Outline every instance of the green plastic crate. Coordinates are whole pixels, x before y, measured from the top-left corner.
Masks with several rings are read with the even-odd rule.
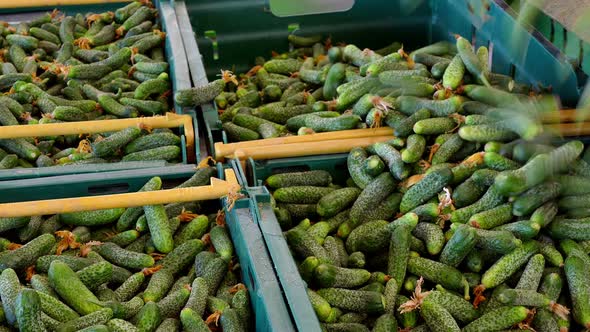
[[[272,266],[271,261],[255,217],[251,199],[239,199],[230,211],[225,210],[226,221],[240,264],[243,282],[247,287],[253,311],[253,328],[257,331],[294,331],[287,306],[283,299],[281,288]],[[0,203],[110,194],[118,193],[137,192],[151,177],[158,176],[163,179],[163,188],[167,189],[176,186],[193,175],[196,165],[180,165],[147,169],[127,170],[105,173],[59,176],[50,178],[30,179],[0,182]],[[226,205],[225,199],[210,201],[206,208],[217,209]],[[218,163],[218,176],[223,180],[223,167]]]
[[[322,158],[288,158],[265,161],[248,160],[246,164],[247,170],[243,170],[240,163],[232,159],[231,164],[237,174],[246,174],[252,186],[247,187],[248,194],[253,202],[254,213],[258,219],[258,223],[265,241],[287,301],[296,326],[299,331],[320,331],[320,325],[306,293],[306,284],[300,277],[296,263],[292,257],[288,246],[273,210],[271,196],[267,189],[262,182],[272,174],[288,172],[315,170],[327,170],[332,176],[335,183],[344,183],[348,177],[347,164],[347,154],[327,155]]]
[[[481,0],[436,0],[414,1],[356,0],[351,10],[345,12],[289,17],[274,16],[265,0],[247,1],[211,0],[207,1],[175,1],[175,10],[182,27],[181,31],[194,85],[201,86],[214,79],[222,68],[241,73],[252,67],[256,56],[269,56],[272,50],[282,51],[290,48],[286,37],[298,26],[297,33],[330,35],[334,42],[341,41],[375,49],[400,40],[408,50],[442,40],[454,41],[454,34],[459,34],[473,41],[475,46],[488,45],[491,55],[491,67],[494,72],[510,75],[517,81],[546,87],[551,86],[554,92],[560,95],[563,103],[569,106],[576,106],[582,85],[564,53],[546,41],[538,32],[530,32],[515,21],[514,12],[505,10],[506,5],[502,0],[486,1],[490,5],[486,8]],[[202,107],[202,118],[211,149],[214,142],[224,141],[215,105],[209,104]],[[415,6],[410,12],[408,6]]]
[[[74,174],[97,173],[124,170],[149,168],[156,167],[161,167],[175,164],[170,164],[165,161],[145,161],[141,162],[123,162],[99,164],[56,166],[0,170],[0,183],[3,181],[56,176]],[[177,131],[180,135],[181,141],[182,163],[187,165],[187,153],[186,138],[184,134],[184,126],[180,126]],[[194,153],[198,160],[200,160],[200,143],[199,138],[195,132],[194,137]],[[194,111],[188,111],[185,113],[192,116],[193,125],[196,129],[197,121]]]
[[[531,21],[526,23],[531,24],[547,41],[564,53],[572,64],[578,75],[580,82],[587,81],[590,70],[590,41],[588,38],[584,39],[575,32],[567,29],[558,21],[554,19],[539,9],[532,9],[533,13]],[[516,16],[521,7],[522,0],[507,0],[507,10]],[[574,15],[581,19],[580,13],[574,13]]]
[[[170,68],[170,76],[174,92],[191,87],[188,65],[185,54],[179,27],[174,9],[168,1],[154,1],[159,13],[159,18],[163,31],[166,32],[165,52]],[[66,166],[28,169],[0,170],[0,181],[5,180],[22,179],[34,177],[44,177],[71,174],[100,172],[161,166],[161,163],[117,163],[100,165]],[[55,8],[67,14],[112,11],[127,4],[123,2],[97,5],[86,5],[31,8],[19,8],[7,10],[0,10],[0,20],[12,22],[26,21]],[[201,150],[198,138],[198,124],[194,111],[188,108],[185,109],[175,104],[175,112],[181,114],[189,114],[193,116],[193,125],[195,132],[195,152],[196,160],[200,161]],[[184,135],[182,135],[182,157],[183,163],[187,164],[187,153]],[[182,126],[179,130],[179,134],[184,134]]]

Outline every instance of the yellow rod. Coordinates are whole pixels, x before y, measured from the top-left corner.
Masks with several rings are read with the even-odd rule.
[[[256,159],[254,160],[305,156],[327,154],[344,153],[348,152],[355,147],[366,147],[378,142],[384,142],[392,139],[392,136],[378,136],[376,137],[365,137],[350,139],[345,139],[337,141],[326,141],[299,143],[252,147],[243,148],[235,151],[232,155],[224,156],[228,158],[237,158],[241,160],[251,158]]]
[[[206,186],[182,188],[145,192],[141,192],[96,196],[70,198],[12,203],[0,204],[0,217],[16,217],[58,214],[85,211],[118,208],[138,207],[148,205],[165,204],[179,202],[200,201],[220,198],[229,194],[230,192],[239,191],[241,187],[235,182],[230,182],[214,178],[211,178],[211,184]]]
[[[225,144],[223,143],[216,143],[214,144],[216,160],[222,160],[224,156],[232,155],[235,151],[246,148],[254,148],[260,146],[281,145],[285,144],[309,142],[315,142],[331,140],[336,140],[369,137],[382,136],[390,135],[393,139],[393,129],[388,127],[384,127],[380,128],[358,129],[313,134],[309,135],[280,137],[268,139]]]
[[[85,5],[94,4],[115,3],[130,2],[130,0],[23,0],[19,1],[5,0],[0,0],[0,8],[15,8],[38,7],[50,7],[72,5]]]
[[[167,113],[163,116],[143,117],[123,119],[70,122],[54,123],[30,125],[25,125],[3,126],[0,132],[0,139],[65,135],[80,134],[88,134],[115,131],[121,130],[133,126],[144,125],[153,128],[172,128],[184,125],[184,134],[185,134],[189,160],[194,160],[195,156],[194,145],[195,140],[192,119],[191,115],[180,115],[173,113]]]
[[[560,123],[573,122],[579,122],[587,120],[590,116],[586,114],[586,116],[578,119],[578,117],[584,115],[579,110],[575,109],[566,109],[554,112],[541,113],[541,118],[543,123],[548,124]]]
[[[570,122],[572,123],[567,123],[549,124],[544,126],[545,129],[559,135],[566,136],[575,136],[590,135],[590,122]]]

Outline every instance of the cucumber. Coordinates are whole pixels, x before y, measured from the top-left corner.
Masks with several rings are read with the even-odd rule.
[[[13,153],[26,160],[33,161],[37,159],[41,154],[40,150],[38,148],[24,139],[18,138],[16,139],[0,139],[0,147],[8,151]]]
[[[530,259],[525,268],[522,275],[519,280],[514,289],[537,290],[541,281],[542,276],[545,265],[545,260],[543,254],[536,254]]]
[[[434,290],[427,296],[426,301],[435,303],[445,308],[451,315],[455,319],[464,324],[472,321],[478,318],[480,314],[477,309],[474,308],[473,305],[461,297],[445,290]]]
[[[192,309],[188,308],[184,308],[180,313],[180,317],[184,330],[190,332],[208,332],[209,328],[203,319],[196,313]]]
[[[426,141],[424,137],[417,134],[409,135],[406,142],[407,146],[406,149],[402,150],[401,157],[404,163],[413,163],[417,162],[421,159],[425,149],[426,145]]]
[[[445,88],[453,90],[457,89],[462,82],[465,71],[465,66],[462,59],[461,54],[457,54],[451,61],[445,71],[443,77],[442,83]]]
[[[37,237],[18,249],[7,252],[0,256],[0,270],[10,269],[21,270],[33,265],[39,257],[49,254],[50,251],[56,242],[54,236],[50,234],[44,234]]]
[[[460,150],[464,143],[462,139],[457,134],[453,134],[451,137],[442,144],[440,146],[433,156],[431,164],[432,163],[433,165],[437,164],[441,164],[447,162],[454,155]]]
[[[134,127],[130,127],[109,136],[105,139],[100,141],[93,144],[93,153],[98,157],[106,157],[114,154],[118,149],[122,148],[140,136],[141,132],[141,129]]]
[[[427,299],[421,304],[420,311],[421,315],[426,322],[430,329],[434,331],[443,331],[456,332],[461,331],[457,323],[449,312],[442,306],[436,302],[431,301]]]
[[[466,280],[461,273],[461,272],[454,268],[445,264],[431,260],[419,257],[409,257],[407,268],[410,273],[424,277],[427,280],[438,283],[447,288],[458,291],[463,291],[464,299],[469,299],[469,286]]]
[[[312,115],[305,118],[305,126],[312,129],[315,132],[324,132],[346,130],[354,129],[361,122],[361,118],[355,115],[342,115],[338,117],[321,117]]]
[[[323,262],[329,263],[333,263],[326,250],[312,238],[308,236],[304,230],[294,228],[286,233],[286,237],[287,241],[291,248],[296,254],[302,258],[306,258],[310,256],[314,256]]]
[[[329,218],[334,216],[343,210],[349,207],[357,198],[360,194],[361,190],[357,188],[345,188],[336,190],[322,197],[318,202],[317,207],[317,211],[319,215],[325,218]]]
[[[460,107],[464,100],[463,97],[455,96],[445,100],[432,100],[411,96],[401,96],[396,99],[395,105],[397,110],[406,115],[411,115],[421,109],[428,109],[431,113],[433,117],[445,117],[458,112]]]
[[[421,120],[428,119],[431,114],[430,110],[425,108],[418,110],[411,115],[405,119],[400,121],[393,125],[394,130],[394,134],[397,136],[404,137],[410,135],[413,131],[413,127],[417,122]]]
[[[79,313],[85,315],[89,314],[101,309],[101,307],[95,303],[99,301],[96,297],[82,282],[73,270],[64,263],[59,261],[55,261],[51,263],[48,273],[50,283],[54,289],[64,301]]]
[[[570,295],[572,299],[573,313],[574,320],[586,328],[590,327],[590,293],[587,287],[584,286],[589,280],[587,271],[588,267],[582,259],[574,255],[570,255],[565,261],[564,270],[568,283]]]
[[[517,216],[523,216],[532,213],[537,208],[560,195],[561,189],[561,185],[557,182],[552,181],[543,183],[528,190],[517,197],[513,204],[513,214]]]
[[[161,324],[162,318],[158,305],[154,302],[148,301],[134,318],[135,325],[139,331],[153,331]]]
[[[405,279],[406,272],[408,264],[408,260],[410,255],[410,244],[411,232],[413,228],[410,225],[404,224],[398,227],[392,234],[390,241],[389,254],[388,252],[387,274],[397,281],[397,293],[401,288],[401,280]]]
[[[89,266],[76,272],[81,282],[90,289],[92,289],[101,284],[108,282],[112,279],[113,268],[110,262],[102,261]]]
[[[369,221],[365,214],[374,209],[375,203],[384,201],[390,194],[393,191],[394,181],[390,173],[382,173],[363,190],[351,208],[350,217],[350,227],[353,229],[364,221]]]
[[[426,245],[427,252],[431,255],[435,255],[439,254],[442,250],[445,244],[445,240],[444,235],[441,229],[438,225],[432,223],[424,222],[419,222],[414,229],[412,233],[414,236],[423,241]]]
[[[383,295],[377,292],[353,290],[338,288],[325,288],[317,290],[317,293],[331,305],[350,311],[362,313],[382,313],[384,310],[385,303]]]
[[[11,269],[7,269],[1,272],[0,279],[0,297],[2,301],[2,306],[6,320],[10,325],[15,325],[17,321],[15,303],[21,287],[19,279],[15,271]]]
[[[292,186],[277,189],[273,194],[273,197],[279,202],[287,203],[306,204],[314,204],[320,201],[322,197],[334,191],[334,189],[330,188],[310,186]]]
[[[387,247],[387,245],[391,236],[389,231],[387,229],[388,222],[384,220],[377,220],[373,221],[369,221],[352,230],[346,240],[346,247],[350,253],[358,251],[369,253],[377,252]]]
[[[47,331],[41,320],[41,306],[39,297],[36,291],[26,288],[22,288],[19,292],[16,298],[14,306],[15,308],[15,313],[19,329],[19,331]]]
[[[80,317],[78,313],[56,298],[46,294],[42,292],[37,291],[37,294],[40,300],[41,310],[46,314],[52,318],[60,322],[65,322],[76,319]]]
[[[177,146],[168,145],[136,152],[127,155],[122,158],[122,161],[139,161],[162,160],[171,161],[175,160],[179,158],[181,154],[181,148]]]
[[[76,212],[61,214],[59,218],[60,222],[64,224],[80,226],[93,226],[110,224],[116,220],[124,213],[125,209],[123,208],[117,208],[113,209],[109,209],[90,211],[86,211]]]
[[[535,241],[530,241],[522,243],[523,244],[501,258],[482,275],[482,285],[487,289],[495,287],[507,280],[510,276],[523,266],[531,257],[539,251],[540,245]]]
[[[116,265],[128,268],[135,269],[139,269],[154,266],[154,259],[150,256],[146,254],[133,252],[122,248],[113,243],[106,242],[99,246],[95,247],[95,250],[108,261]]]
[[[367,159],[367,154],[365,150],[361,148],[353,148],[350,152],[347,158],[347,162],[348,170],[354,182],[359,188],[364,189],[372,182],[373,178],[372,176],[368,174],[363,170],[362,165]]]
[[[338,267],[330,264],[321,264],[314,270],[314,279],[319,286],[325,288],[331,287],[346,288],[355,288],[364,284],[369,280],[371,273],[363,269],[355,269]]]
[[[514,325],[519,323],[528,317],[529,310],[522,306],[503,306],[496,309],[492,310],[465,326],[462,331],[468,332],[483,331],[498,331],[509,328]]]
[[[510,232],[505,230],[491,230],[477,229],[476,227],[477,241],[476,246],[481,249],[502,254],[506,254],[511,252],[523,243]]]
[[[312,170],[314,171],[301,172],[297,172],[276,174],[272,175],[266,179],[266,184],[272,188],[278,188],[296,186],[313,186],[322,187],[326,186],[331,183],[332,179],[331,175],[327,172],[322,170]]]
[[[476,232],[473,228],[462,225],[456,229],[451,237],[445,245],[440,256],[440,262],[453,267],[457,267],[467,256],[475,246],[477,242],[477,236]]]
[[[384,143],[375,143],[372,147],[377,155],[383,159],[388,167],[391,173],[396,179],[401,180],[405,179],[409,175],[409,171],[405,166],[400,152],[392,146],[388,144]]]
[[[590,240],[590,218],[574,219],[566,219],[558,218],[548,225],[548,229],[550,233],[553,238],[562,239],[583,240],[581,241]]]
[[[468,222],[470,217],[475,214],[479,212],[491,209],[501,204],[505,201],[504,197],[500,194],[496,186],[491,186],[485,193],[481,198],[474,203],[468,206],[456,210],[451,213],[451,222],[456,223],[464,223]]]
[[[443,189],[448,184],[449,184],[453,177],[451,170],[447,167],[428,173],[424,178],[410,188],[403,196],[400,205],[400,212],[405,213],[412,210],[418,206],[424,203],[433,197]]]
[[[507,203],[498,206],[491,209],[480,212],[473,215],[469,218],[468,224],[474,227],[482,229],[490,229],[502,225],[506,223],[512,219],[512,215],[513,207],[511,203]]]
[[[478,57],[473,51],[472,45],[469,41],[462,37],[458,37],[456,43],[458,54],[462,60],[465,65],[465,68],[476,78],[482,83],[489,88],[490,84],[488,80],[489,72],[486,65],[480,61]]]
[[[385,164],[384,163],[379,156],[373,155],[369,157],[363,162],[363,170],[368,174],[373,177],[377,176],[382,173],[385,168]]]
[[[454,119],[446,117],[435,117],[437,118],[432,118],[420,120],[415,123],[413,127],[413,131],[417,134],[424,135],[433,135],[446,133],[451,131],[458,126]]]
[[[233,244],[225,227],[221,226],[214,226],[210,231],[210,236],[211,242],[216,251],[224,261],[229,262],[234,252]]]
[[[492,152],[486,152],[484,156],[484,161],[486,166],[491,169],[498,171],[514,170],[520,168],[521,166],[520,164],[509,159],[503,156],[498,153]]]

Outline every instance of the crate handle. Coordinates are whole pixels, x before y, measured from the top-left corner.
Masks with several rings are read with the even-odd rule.
[[[22,138],[27,137],[53,136],[79,134],[88,134],[122,130],[131,126],[138,126],[143,125],[152,128],[172,128],[180,126],[184,126],[184,134],[186,138],[187,150],[191,162],[195,159],[195,151],[194,147],[195,141],[192,119],[191,115],[180,115],[168,112],[163,116],[144,117],[123,119],[101,120],[40,124],[21,126],[23,125],[3,126],[0,132],[0,139]]]
[[[246,148],[254,148],[263,146],[291,144],[292,143],[317,142],[323,141],[373,137],[390,135],[393,139],[393,129],[389,127],[384,127],[378,128],[359,129],[330,132],[320,133],[309,135],[283,137],[252,141],[248,141],[236,143],[225,143],[219,142],[214,144],[215,152],[215,156],[218,161],[222,161],[225,157],[233,155],[235,151]]]
[[[226,169],[225,173],[227,181],[215,178],[211,178],[211,184],[207,186],[192,187],[143,192],[128,193],[109,195],[81,197],[0,204],[0,217],[17,217],[58,214],[83,211],[118,208],[138,207],[148,205],[154,205],[180,202],[199,201],[217,199],[228,195],[233,192],[237,192],[241,189],[233,172],[231,169]]]

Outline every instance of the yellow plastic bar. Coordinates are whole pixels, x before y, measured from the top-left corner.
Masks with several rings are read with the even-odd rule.
[[[128,127],[143,125],[152,128],[174,128],[183,125],[186,139],[187,150],[189,161],[193,161],[195,158],[194,144],[195,140],[192,119],[191,115],[180,115],[173,113],[167,113],[163,116],[144,117],[123,119],[86,121],[54,123],[31,125],[25,125],[3,126],[0,132],[0,139],[31,137],[53,136],[79,134],[88,134],[122,130]]]
[[[558,135],[565,136],[579,136],[590,135],[590,122],[570,122],[572,123],[567,123],[549,124],[544,126],[545,130],[552,132]]]
[[[384,136],[389,135],[393,138],[393,129],[388,127],[384,127],[380,128],[358,129],[313,134],[309,135],[280,137],[268,139],[225,144],[223,143],[215,143],[215,156],[218,161],[222,161],[225,156],[232,155],[235,151],[247,148],[254,148],[262,146],[280,145],[296,143],[313,142],[359,138],[368,137]]]
[[[384,142],[392,139],[394,137],[389,136],[364,137],[360,138],[324,141],[316,142],[295,143],[278,145],[263,146],[242,148],[237,150],[232,155],[224,156],[228,158],[237,158],[241,160],[251,158],[256,160],[304,156],[327,154],[344,153],[348,152],[355,147],[366,147],[378,142]]]
[[[10,0],[0,0],[0,8],[17,8],[40,7],[53,7],[57,6],[78,5],[103,4],[108,3],[117,3],[130,2],[130,0],[22,0],[18,1]]]
[[[140,192],[108,195],[34,201],[0,204],[0,217],[17,217],[58,214],[85,211],[118,208],[138,207],[148,205],[166,204],[170,203],[209,200],[217,199],[227,195],[231,192],[236,192],[240,190],[240,186],[235,179],[235,173],[232,181],[226,181],[215,178],[211,178],[211,184],[206,186],[182,188],[145,192]]]
[[[583,114],[580,110],[580,112],[576,109],[565,109],[559,111],[553,112],[541,113],[542,122],[547,124],[552,123],[556,123],[577,122],[584,121],[590,118],[587,114]]]

